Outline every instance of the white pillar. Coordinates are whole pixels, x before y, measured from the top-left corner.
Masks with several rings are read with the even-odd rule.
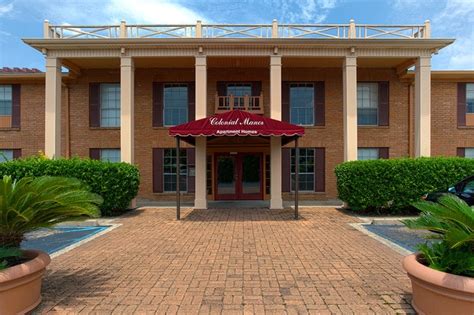
[[[270,142],[271,150],[271,176],[270,209],[283,209],[282,190],[281,165],[282,161],[281,138],[277,137],[272,137]],[[281,99],[282,95],[281,88],[281,56],[275,55],[270,57],[270,117],[273,119],[281,120]]]
[[[431,57],[419,57],[415,66],[415,157],[427,156],[431,156]]]
[[[357,160],[357,131],[358,127],[357,118],[357,57],[349,56],[345,58],[343,66],[343,108],[344,142],[344,161]]]
[[[61,156],[61,90],[62,86],[61,67],[61,62],[58,58],[46,57],[46,67],[45,90],[45,155],[50,158],[57,158]]]
[[[130,57],[121,57],[121,70],[120,93],[120,137],[121,161],[129,163],[134,163],[134,68],[133,59]]]
[[[206,172],[207,162],[206,164],[207,154],[206,145],[207,139],[204,137],[197,137],[195,147],[195,196],[194,209],[207,209],[207,187]],[[195,107],[196,120],[207,117],[207,61],[206,56],[202,55],[196,56],[195,71]]]

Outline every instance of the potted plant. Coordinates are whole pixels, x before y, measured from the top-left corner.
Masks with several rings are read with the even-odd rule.
[[[419,314],[455,314],[459,315],[466,314],[474,315],[474,210],[463,201],[454,195],[445,195],[439,199],[437,203],[422,201],[414,204],[421,212],[421,216],[416,219],[404,220],[403,224],[412,229],[431,230],[430,237],[435,239],[433,242],[419,245],[419,253],[410,255],[404,258],[403,265],[411,281],[413,294],[412,305]]]
[[[26,233],[42,228],[49,228],[60,222],[75,220],[80,220],[90,217],[95,217],[99,215],[98,205],[103,201],[101,197],[88,191],[79,180],[70,178],[54,177],[23,178],[17,181],[12,180],[11,176],[4,176],[0,183],[0,314],[24,314],[35,308],[41,302],[41,281],[46,267],[50,262],[50,258],[46,253],[35,250],[21,250],[20,245]]]

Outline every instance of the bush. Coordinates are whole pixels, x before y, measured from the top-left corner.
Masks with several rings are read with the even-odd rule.
[[[337,186],[340,199],[348,204],[351,209],[355,211],[368,212],[384,214],[399,214],[413,211],[412,203],[419,200],[422,195],[426,193],[441,190],[445,190],[450,186],[466,177],[474,174],[474,159],[470,159],[454,157],[438,157],[434,158],[417,158],[385,159],[366,161],[354,161],[342,163],[336,167]]]
[[[53,176],[70,177],[79,179],[89,187],[90,191],[101,196],[104,201],[100,207],[101,215],[115,215],[119,214],[128,207],[132,199],[137,195],[139,184],[139,172],[137,167],[126,163],[116,163],[104,162],[96,160],[75,158],[50,160],[43,157],[31,157],[29,158],[14,160],[4,163],[0,163],[0,176],[9,175],[14,179],[19,179],[25,177]]]

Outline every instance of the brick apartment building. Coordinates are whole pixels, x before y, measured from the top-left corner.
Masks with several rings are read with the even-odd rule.
[[[474,157],[474,71],[431,71],[431,56],[452,43],[453,39],[435,39],[430,37],[430,24],[398,26],[345,24],[337,25],[281,25],[276,22],[266,25],[205,25],[200,22],[190,25],[139,25],[85,26],[54,26],[45,21],[44,38],[24,39],[25,43],[45,55],[46,73],[30,69],[4,68],[0,73],[0,146],[5,160],[35,154],[43,150],[48,157],[76,156],[135,163],[141,170],[140,198],[162,200],[174,199],[176,187],[176,160],[175,139],[169,135],[169,127],[237,109],[303,126],[305,133],[299,141],[300,199],[330,199],[338,197],[333,169],[338,164],[347,160],[427,156],[458,156]],[[206,208],[208,199],[268,199],[271,208],[282,208],[282,200],[291,198],[295,156],[292,142],[283,145],[280,137],[224,137],[196,137],[194,145],[184,144],[181,153],[181,189],[189,200],[194,199],[196,208]]]

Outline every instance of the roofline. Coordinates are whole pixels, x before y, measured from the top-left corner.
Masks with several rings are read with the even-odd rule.
[[[242,45],[264,47],[282,47],[301,46],[314,47],[353,48],[375,47],[385,48],[389,47],[396,48],[413,48],[438,50],[447,46],[454,42],[454,39],[362,39],[333,39],[329,38],[325,39],[267,38],[227,38],[223,39],[219,38],[181,38],[177,39],[171,38],[131,38],[95,39],[51,39],[23,38],[22,41],[40,51],[44,48],[49,49],[93,48],[103,48],[105,44],[109,48],[159,47],[173,46],[192,47],[211,47],[217,45],[231,46]]]

